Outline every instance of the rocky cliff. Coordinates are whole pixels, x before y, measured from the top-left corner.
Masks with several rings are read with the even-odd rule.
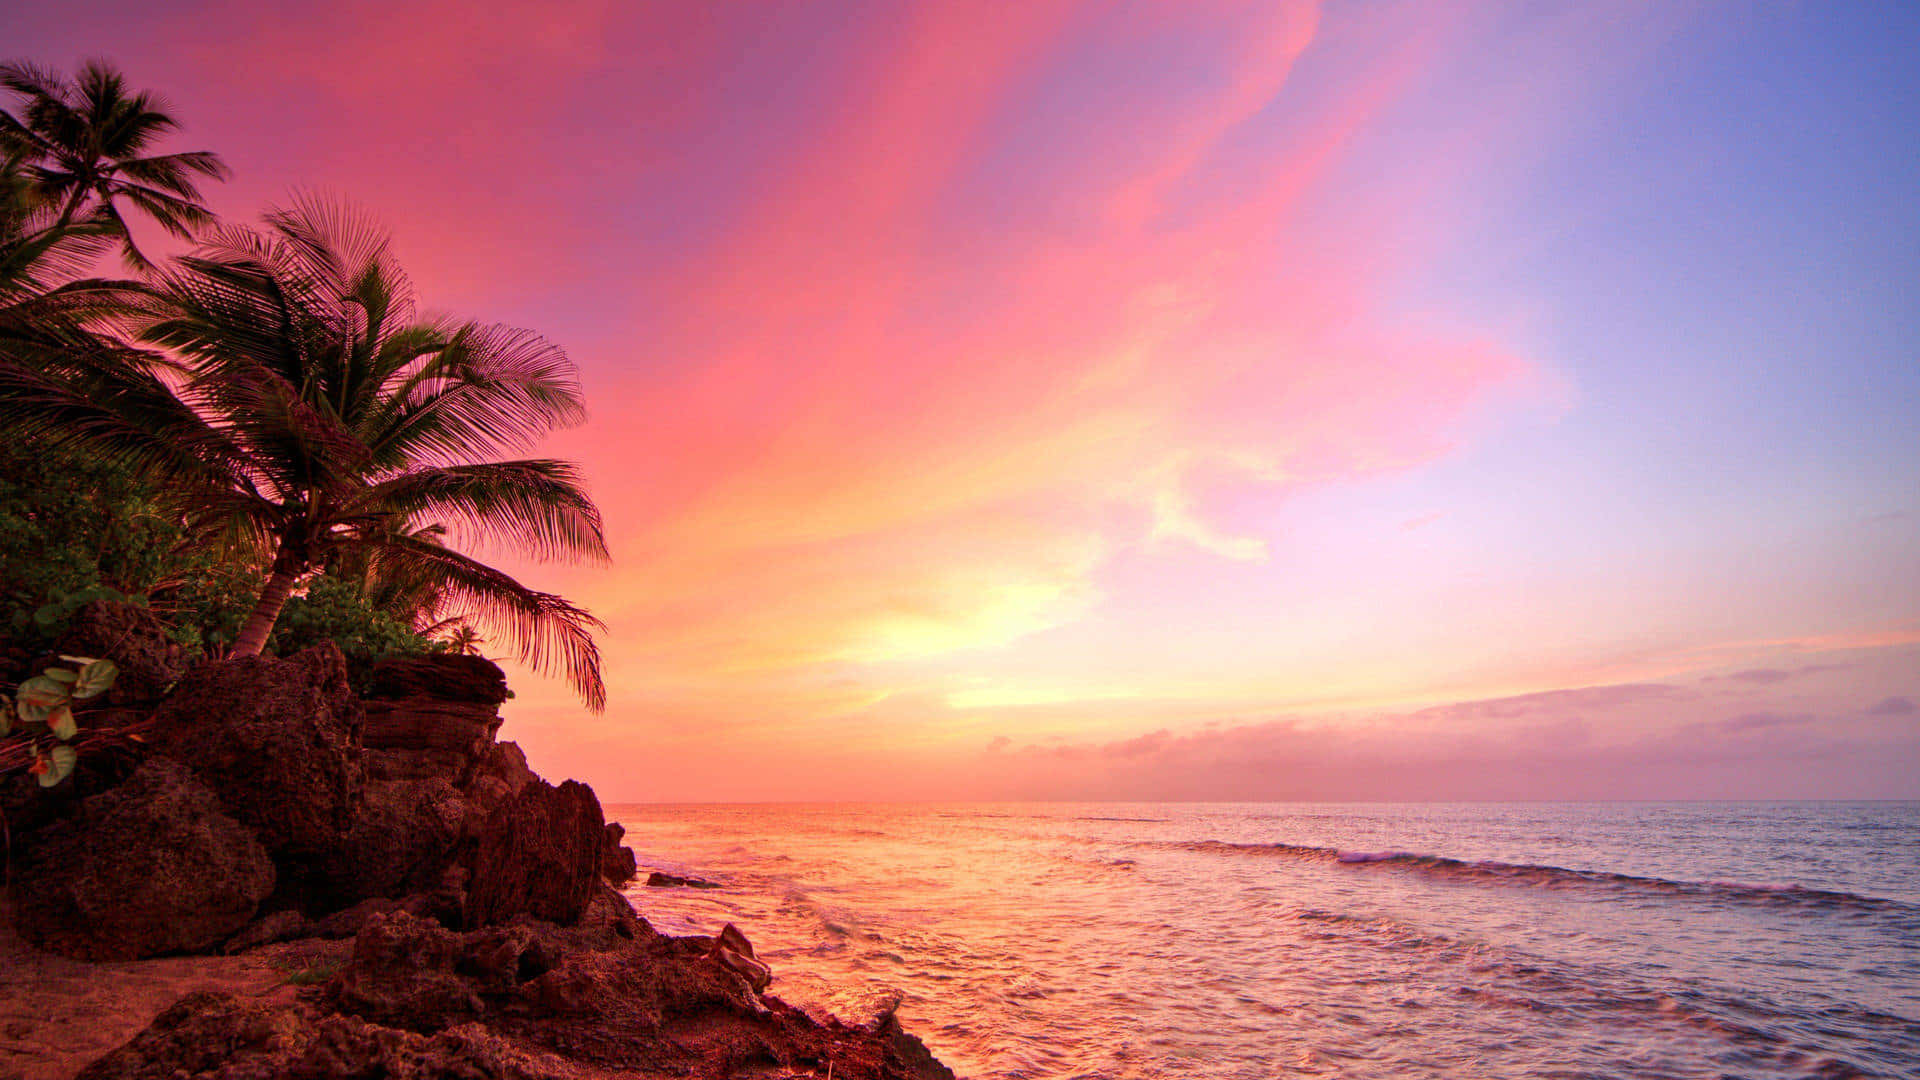
[[[509,1077],[826,1075],[893,1080],[952,1076],[889,1018],[862,1026],[814,1019],[766,994],[770,974],[737,929],[715,939],[662,937],[634,912],[615,887],[633,877],[634,860],[587,785],[542,781],[514,744],[496,741],[506,686],[498,667],[474,657],[434,656],[381,663],[356,695],[337,649],[206,663],[183,672],[152,621],[106,605],[78,621],[95,652],[122,657],[127,692],[113,702],[115,722],[131,733],[61,787],[42,794],[16,783],[0,789],[15,835],[9,905],[19,934],[41,949],[93,961],[254,949],[297,938],[353,938],[346,960],[293,1004],[248,1002],[215,993],[193,994],[166,1010],[137,1038],[83,1070],[83,1077],[309,1076]]]

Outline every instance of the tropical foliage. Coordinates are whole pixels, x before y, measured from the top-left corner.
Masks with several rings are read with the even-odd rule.
[[[12,696],[0,692],[0,736],[9,735],[17,724],[29,738],[30,771],[42,786],[54,786],[71,773],[78,759],[71,742],[79,730],[74,710],[76,704],[104,693],[116,682],[119,670],[111,660],[63,655],[60,659],[75,667],[47,667],[42,673],[21,682]]]
[[[90,63],[71,82],[27,64],[0,65],[0,84],[18,100],[0,116],[0,451],[0,532],[58,553],[51,566],[5,581],[9,619],[95,588],[145,597],[201,647],[243,656],[328,635],[366,654],[478,645],[483,632],[538,670],[561,671],[594,709],[605,705],[592,616],[558,596],[529,588],[475,554],[479,549],[538,558],[605,559],[601,519],[569,462],[514,456],[585,413],[572,365],[561,349],[528,331],[422,313],[384,231],[341,203],[305,196],[251,228],[212,220],[196,182],[226,174],[216,155],[153,153],[157,140],[178,126],[152,94],[130,93],[116,71]],[[127,210],[194,244],[188,253],[158,264],[134,245]],[[140,272],[137,281],[90,277],[101,257],[117,248]]]
[[[23,159],[26,179],[54,211],[58,228],[82,220],[117,239],[130,266],[147,269],[153,264],[136,246],[122,207],[130,204],[167,232],[185,240],[213,220],[197,185],[201,179],[224,179],[229,171],[217,155],[202,151],[156,155],[149,153],[159,140],[180,126],[152,92],[129,93],[121,74],[100,61],[88,61],[73,80],[24,62],[0,65],[0,85],[22,99],[19,110],[0,112],[0,135],[8,150]]]
[[[271,650],[286,655],[325,640],[334,642],[356,670],[380,659],[442,651],[446,646],[415,631],[404,619],[373,604],[351,580],[343,580],[328,573],[306,581],[302,594],[289,598],[269,640]]]
[[[220,653],[233,640],[259,586],[252,568],[191,542],[184,522],[151,487],[125,469],[94,457],[0,439],[0,636],[32,650],[50,645],[79,608],[91,600],[106,599],[147,604],[174,632],[175,639],[196,653]]]

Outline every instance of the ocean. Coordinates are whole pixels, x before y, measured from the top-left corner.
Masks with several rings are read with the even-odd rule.
[[[795,1004],[857,1014],[897,992],[901,1021],[961,1076],[982,1080],[1329,1077],[1779,1078],[1920,1077],[1920,802],[1857,803],[612,805],[644,870],[628,894],[640,914],[666,933],[711,933],[733,921],[775,970],[773,993]],[[647,869],[710,880],[715,889],[644,887]]]

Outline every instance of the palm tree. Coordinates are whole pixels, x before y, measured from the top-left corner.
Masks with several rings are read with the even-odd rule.
[[[23,168],[21,153],[0,153],[0,353],[19,363],[51,371],[71,368],[76,352],[110,350],[110,346],[85,328],[87,319],[114,308],[136,286],[127,282],[106,281],[82,276],[114,242],[110,228],[98,222],[60,223],[57,211]]]
[[[0,109],[0,150],[20,155],[33,182],[56,209],[58,228],[91,218],[120,240],[127,263],[139,269],[152,266],[135,244],[119,204],[124,199],[174,236],[187,240],[214,218],[203,204],[198,179],[225,179],[229,170],[215,153],[200,151],[149,156],[148,152],[159,139],[180,126],[151,92],[128,93],[123,75],[101,61],[87,61],[71,82],[51,70],[24,63],[0,64],[0,85],[20,98],[19,114]]]
[[[479,655],[479,647],[485,640],[472,625],[462,621],[449,629],[444,639],[452,652],[459,655]]]
[[[83,385],[0,364],[0,422],[47,439],[84,444],[133,463],[161,482],[197,535],[248,553],[263,570],[262,590],[230,652],[241,657],[261,652],[290,593],[302,579],[342,559],[357,563],[372,580],[403,582],[466,614],[538,671],[559,667],[594,710],[605,704],[592,616],[558,596],[534,590],[439,538],[438,524],[456,541],[488,543],[541,557],[607,558],[599,515],[570,463],[547,459],[491,460],[585,417],[573,366],[561,350],[528,331],[418,315],[408,280],[390,256],[388,235],[345,207],[305,197],[266,215],[265,229],[217,226],[203,246],[154,277],[151,298],[132,297],[125,329],[136,341],[165,351],[175,366],[171,375],[149,364],[96,365]]]

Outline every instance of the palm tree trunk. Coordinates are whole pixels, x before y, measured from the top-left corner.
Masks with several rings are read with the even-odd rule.
[[[67,202],[56,224],[56,229],[64,229],[69,226],[89,193],[89,186],[83,183],[77,186],[74,193]]]
[[[301,560],[291,556],[283,542],[258,600],[230,651],[230,656],[243,657],[259,655],[263,649],[282,609],[302,569]]]

